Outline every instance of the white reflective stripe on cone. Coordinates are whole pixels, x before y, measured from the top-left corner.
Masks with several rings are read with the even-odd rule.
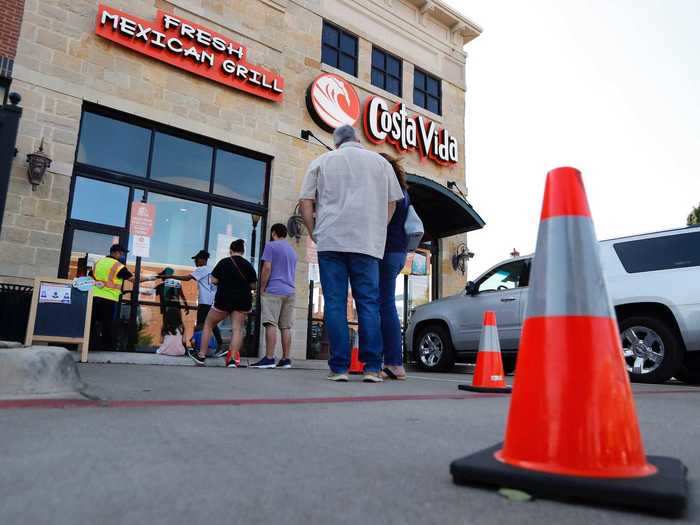
[[[558,216],[542,221],[540,225],[536,250],[532,265],[528,295],[528,303],[525,318],[548,316],[575,316],[614,317],[614,312],[609,296],[600,261],[599,248],[591,218],[580,216]]]
[[[482,327],[479,345],[479,351],[488,352],[500,352],[500,347],[497,326],[493,325],[486,325]]]

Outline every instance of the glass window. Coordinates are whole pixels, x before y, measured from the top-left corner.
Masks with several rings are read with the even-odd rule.
[[[229,256],[230,243],[238,239],[243,239],[246,244],[246,251],[244,258],[250,261],[253,256],[259,257],[259,246],[261,239],[259,222],[256,227],[256,248],[254,254],[252,250],[252,237],[253,227],[252,214],[218,207],[212,207],[208,250],[212,257],[210,261],[213,265],[220,260]]]
[[[211,174],[213,151],[212,147],[163,133],[155,132],[153,157],[151,169],[151,179],[197,190],[209,192]]]
[[[84,112],[81,125],[80,140],[78,148],[78,162],[134,176],[146,177],[151,131],[142,127],[127,123],[89,112]]]
[[[150,256],[143,259],[144,271],[157,273],[167,266],[173,267],[178,271],[178,266],[188,268],[192,266],[192,256],[204,246],[205,238],[207,208],[205,204],[195,202],[154,193],[149,193],[148,202],[155,206],[154,232],[150,242]],[[132,248],[133,236],[130,240],[130,249]]]
[[[522,260],[507,263],[491,271],[486,275],[482,279],[478,285],[478,289],[479,293],[491,291],[495,291],[510,290],[522,286],[522,282],[526,277],[526,261]]]
[[[441,101],[442,96],[441,87],[441,81],[437,78],[430,75],[416,68],[414,75],[414,104],[437,114],[442,114]]]
[[[96,223],[121,227],[125,226],[129,192],[128,187],[81,177],[76,177],[70,217],[73,219],[82,220]]]
[[[217,150],[214,184],[214,194],[247,201],[259,204],[264,204],[265,185],[267,166],[267,162],[223,150]]]
[[[700,231],[686,234],[664,236],[627,242],[615,243],[614,248],[626,271],[632,273],[700,266]]]
[[[322,34],[322,62],[339,69],[349,74],[356,76],[357,72],[358,42],[357,37],[327,22],[324,22]]]
[[[402,92],[401,85],[402,73],[401,60],[394,56],[377,48],[373,48],[372,57],[372,84],[396,95],[400,97]]]

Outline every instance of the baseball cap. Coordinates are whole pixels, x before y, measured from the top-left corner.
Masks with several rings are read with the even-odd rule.
[[[119,252],[128,253],[129,250],[124,247],[120,244],[113,244],[110,248],[110,253],[113,253],[119,251]]]
[[[195,259],[209,259],[210,257],[210,253],[205,250],[201,250],[191,258],[194,260]]]
[[[159,275],[166,276],[170,276],[174,274],[175,273],[173,268],[169,267],[165,267]]]

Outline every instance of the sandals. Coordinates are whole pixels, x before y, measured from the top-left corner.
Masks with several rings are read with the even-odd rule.
[[[404,374],[397,374],[387,367],[384,367],[381,373],[382,377],[386,379],[397,380],[406,380],[407,376],[404,372]]]

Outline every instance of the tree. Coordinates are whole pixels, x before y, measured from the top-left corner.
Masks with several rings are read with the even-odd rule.
[[[700,224],[700,203],[698,206],[693,208],[692,212],[688,215],[687,219],[687,223],[690,227],[690,225],[695,225]]]

